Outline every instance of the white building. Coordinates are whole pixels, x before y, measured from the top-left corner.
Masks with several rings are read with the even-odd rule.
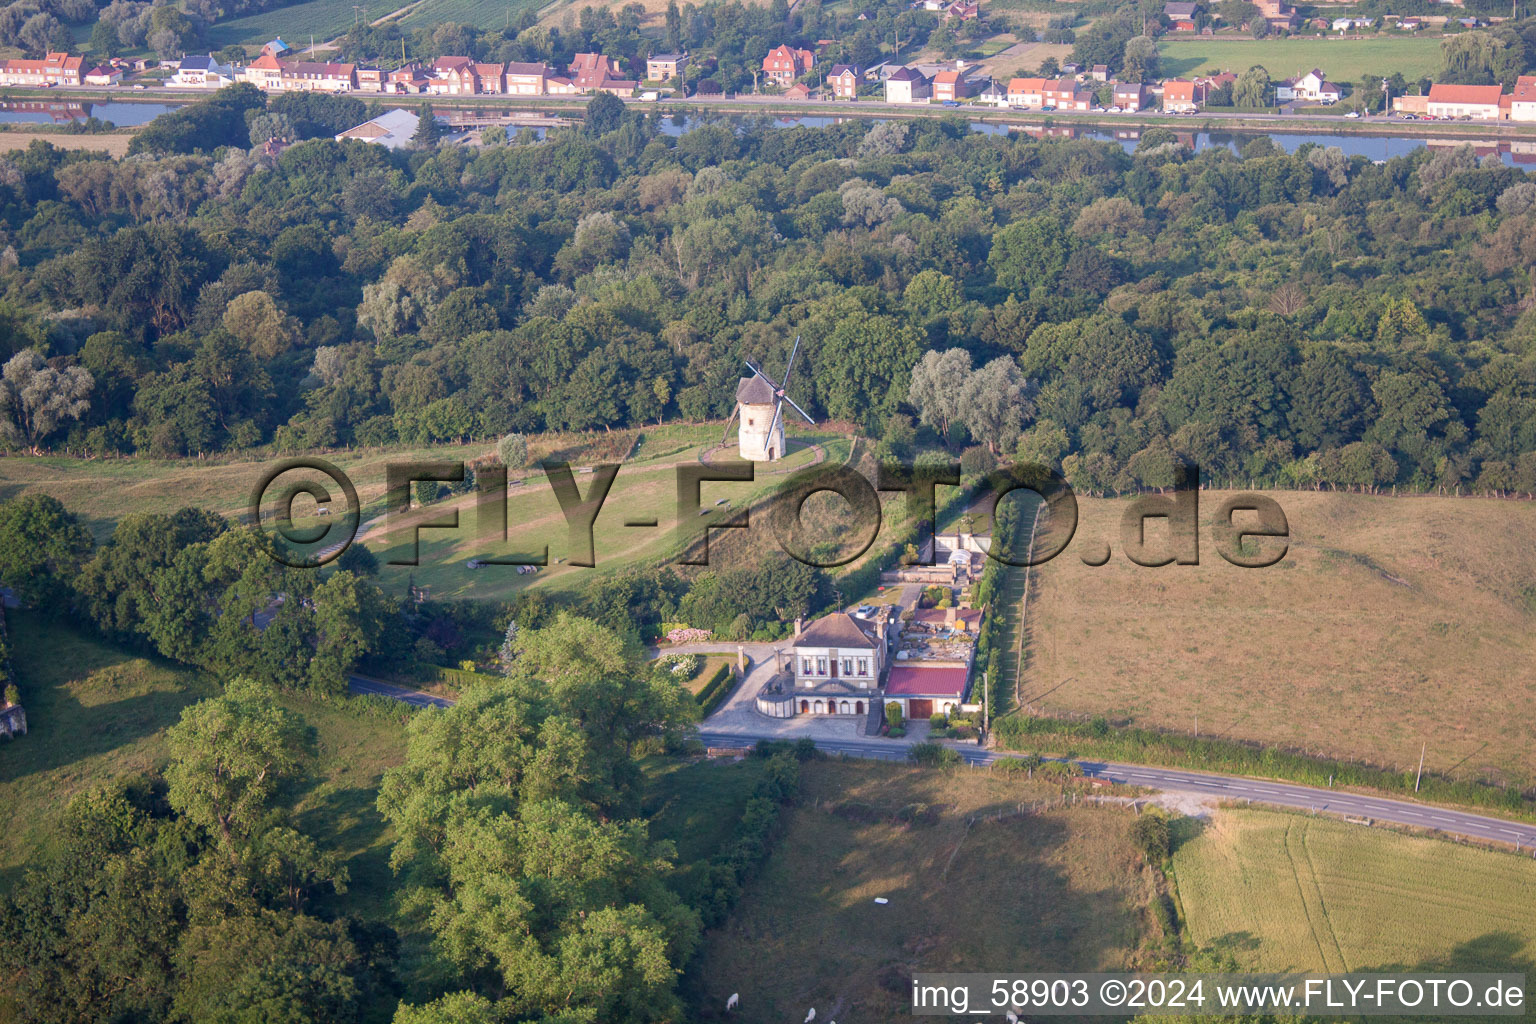
[[[379,144],[391,149],[398,149],[408,146],[421,122],[418,115],[404,109],[394,109],[335,136],[335,140],[339,142],[350,139]]]
[[[1276,102],[1296,100],[1319,102],[1329,104],[1338,102],[1342,94],[1340,87],[1328,81],[1320,70],[1314,68],[1305,74],[1276,84]]]
[[[1427,111],[1430,116],[1448,118],[1467,117],[1477,119],[1496,120],[1500,117],[1501,87],[1497,85],[1484,86],[1466,85],[1434,84],[1428,94]]]
[[[783,416],[779,416],[775,425],[775,409],[778,400],[773,388],[761,376],[740,377],[736,394],[739,419],[738,435],[740,457],[746,460],[770,462],[782,457],[786,450]]]
[[[176,73],[167,80],[167,85],[175,87],[187,87],[218,88],[235,83],[235,68],[231,65],[223,64],[210,55],[184,56]]]
[[[1536,121],[1536,76],[1520,76],[1515,84],[1510,105],[1510,120],[1515,121],[1531,122]]]
[[[914,68],[903,67],[895,70],[887,78],[885,82],[886,101],[892,103],[927,103],[931,96],[931,86],[927,77]]]
[[[817,620],[799,631],[793,640],[791,652],[795,711],[800,714],[829,714],[863,716],[869,711],[871,703],[880,701],[880,682],[887,658],[886,620],[857,617],[841,611]]]

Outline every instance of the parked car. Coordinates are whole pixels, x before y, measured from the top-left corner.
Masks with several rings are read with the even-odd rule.
[[[957,101],[951,100],[944,100],[941,105],[946,108],[957,108],[961,105]]]
[[[1359,118],[1361,115],[1358,110],[1349,110],[1344,116],[1347,118]]]

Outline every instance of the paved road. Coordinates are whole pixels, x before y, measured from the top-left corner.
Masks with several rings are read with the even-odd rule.
[[[1087,776],[1151,789],[1197,794],[1229,801],[1247,801],[1421,828],[1472,838],[1515,845],[1536,855],[1536,825],[1408,801],[1259,779],[1138,765],[1078,760]],[[795,739],[808,736],[826,753],[905,762],[912,742],[863,738],[855,733],[787,729],[789,723],[805,725],[806,719],[771,720],[750,710],[750,696],[761,683],[750,678],[768,667],[760,664],[728,702],[700,729],[700,737],[707,746],[726,747],[750,746],[762,738]],[[353,693],[382,695],[418,707],[451,707],[450,699],[360,675],[348,677]],[[946,743],[970,764],[985,765],[1020,754],[989,750],[968,744]],[[845,720],[828,718],[811,724],[843,725]]]
[[[1279,782],[1146,766],[1078,760],[1087,775],[1113,782],[1160,790],[1200,794],[1231,801],[1249,801],[1441,831],[1451,834],[1517,845],[1524,849],[1536,851],[1536,825],[1512,821],[1401,800],[1335,791]],[[874,759],[906,761],[908,745],[880,739],[816,739],[817,747],[827,752]],[[707,745],[728,747],[754,744],[760,736],[743,732],[722,732],[706,727],[699,734]],[[1023,756],[965,745],[949,744],[970,764],[987,765],[1004,758]]]
[[[454,700],[399,685],[360,675],[350,675],[348,679],[350,691],[355,694],[384,696],[417,707],[427,707],[432,706],[445,708],[453,706]]]

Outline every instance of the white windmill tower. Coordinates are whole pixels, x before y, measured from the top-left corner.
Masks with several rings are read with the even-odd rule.
[[[728,437],[730,422],[739,417],[739,450],[741,458],[751,461],[776,461],[784,456],[786,448],[782,409],[786,402],[810,424],[816,422],[786,394],[800,339],[797,335],[788,361],[782,383],[775,382],[750,361],[745,361],[753,376],[739,378],[736,394],[736,406],[727,422],[722,442]]]

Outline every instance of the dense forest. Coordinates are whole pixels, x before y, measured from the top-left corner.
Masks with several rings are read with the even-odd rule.
[[[1167,131],[1149,131],[1133,155],[1110,143],[975,134],[958,118],[794,128],[698,121],[680,138],[661,133],[661,117],[594,100],[583,129],[412,152],[311,138],[271,158],[252,148],[250,121],[282,119],[294,135],[330,133],[321,97],[289,112],[240,86],[149,125],[125,161],[37,145],[5,158],[1,412],[15,448],[175,456],[268,445],[278,451],[725,417],[743,356],[781,363],[794,336],[804,336],[803,405],[820,416],[855,422],[893,448],[984,441],[992,452],[1061,465],[1075,484],[1098,491],[1157,485],[1172,453],[1198,461],[1209,474],[1280,484],[1536,489],[1536,313],[1531,312],[1536,181],[1466,148],[1427,148],[1379,165],[1316,145],[1288,156],[1268,140],[1194,154]],[[974,436],[912,378],[919,361],[951,353],[984,370],[1001,358],[1017,369],[992,378],[1021,395],[1000,436]]]

